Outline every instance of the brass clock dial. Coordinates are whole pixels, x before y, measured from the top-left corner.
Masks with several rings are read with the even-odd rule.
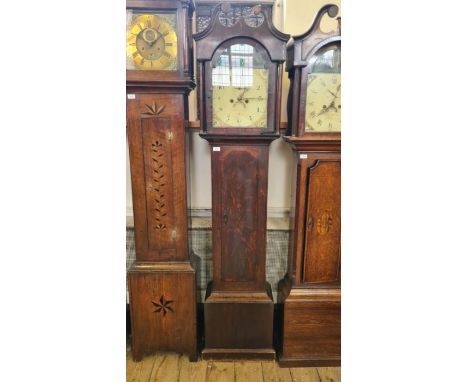
[[[213,68],[212,75],[212,127],[241,128],[267,128],[268,85],[268,71],[265,67],[265,62],[262,55],[256,53],[254,47],[247,44],[234,44],[222,52]]]
[[[176,15],[171,13],[159,14],[135,14],[127,10],[127,69],[140,70],[177,70],[177,46],[176,23]]]
[[[306,103],[305,114],[305,132],[341,132],[341,51],[337,45],[317,55],[311,70],[307,77]]]

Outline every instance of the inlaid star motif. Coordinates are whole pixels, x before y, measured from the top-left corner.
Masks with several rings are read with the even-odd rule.
[[[149,111],[142,114],[145,115],[158,115],[162,113],[165,109],[166,106],[165,105],[159,106],[153,100],[152,105],[145,104],[145,105]]]
[[[155,301],[151,301],[155,308],[153,312],[157,313],[162,312],[163,316],[165,316],[166,315],[168,311],[170,311],[174,313],[174,310],[169,305],[173,303],[173,301],[171,300],[166,300],[162,295],[159,300],[159,302]]]

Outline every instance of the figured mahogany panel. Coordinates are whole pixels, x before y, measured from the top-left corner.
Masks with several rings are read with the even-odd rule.
[[[131,168],[136,250],[137,261],[182,261],[188,258],[186,179],[184,115],[179,112],[183,107],[183,95],[144,94],[136,94],[134,100],[128,100],[128,138]]]
[[[268,146],[250,146],[222,145],[219,152],[213,151],[212,159],[213,177],[213,228],[214,232],[213,249],[215,263],[214,274],[215,288],[219,290],[258,290],[263,289],[265,280],[264,264],[265,260],[266,232],[266,210],[268,155]]]
[[[341,164],[337,161],[317,161],[317,163],[308,170],[308,188],[305,239],[303,281],[312,283],[327,282],[333,282],[339,280],[340,264],[340,244],[341,222]]]
[[[257,204],[258,184],[256,175],[258,171],[256,157],[246,151],[232,151],[226,155],[222,164],[223,172],[222,187],[221,191],[223,211],[222,252],[230,255],[222,260],[222,279],[226,281],[251,281],[255,279],[255,260],[256,238],[255,229],[257,221]]]

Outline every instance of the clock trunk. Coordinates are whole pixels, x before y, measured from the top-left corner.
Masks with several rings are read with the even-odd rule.
[[[270,141],[234,143],[217,138],[211,142],[213,221],[213,280],[207,291],[205,306],[205,348],[202,353],[205,358],[250,358],[273,359],[275,354],[273,347],[273,317],[274,305],[270,286],[265,280],[266,238],[266,216],[268,173],[268,151]]]

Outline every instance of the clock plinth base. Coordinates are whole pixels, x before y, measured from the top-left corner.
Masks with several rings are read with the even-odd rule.
[[[196,290],[195,271],[190,262],[146,263],[141,262],[133,264],[128,273],[128,283],[132,333],[132,353],[134,361],[140,361],[146,355],[160,351],[171,351],[188,355],[191,362],[197,360],[196,311]]]
[[[291,282],[287,278],[279,283],[279,298],[282,326],[282,332],[280,338],[279,363],[281,367],[335,366],[341,365],[341,288],[337,285],[295,286],[291,287]]]
[[[205,314],[205,348],[202,352],[203,359],[223,359],[227,360],[244,359],[275,359],[275,352],[273,345],[273,319],[274,305],[270,285],[266,287],[264,291],[252,292],[232,292],[212,291],[209,284],[204,310]]]

